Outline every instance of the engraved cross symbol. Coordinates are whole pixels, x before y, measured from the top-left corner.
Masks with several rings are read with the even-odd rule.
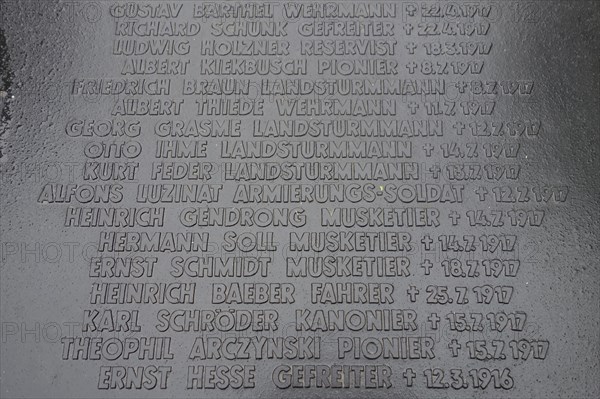
[[[453,358],[454,357],[458,357],[458,350],[462,347],[455,338],[454,338],[448,346],[449,349],[451,349]]]
[[[441,166],[440,168],[439,164],[436,164],[431,167],[430,168],[429,170],[432,174],[433,179],[437,179],[436,180],[439,178],[439,174],[441,171]]]
[[[424,274],[426,275],[430,275],[430,270],[433,266],[433,264],[429,259],[425,259],[420,265],[424,270]]]
[[[408,49],[409,53],[409,54],[414,55],[415,51],[418,46],[415,43],[411,42],[412,43],[408,43],[405,47]]]
[[[414,74],[415,71],[418,65],[417,65],[414,61],[406,65],[406,67],[409,71],[410,74]]]
[[[456,131],[457,135],[462,135],[466,126],[465,124],[459,121],[458,120],[453,126]]]
[[[437,330],[438,328],[438,324],[440,321],[441,320],[437,313],[433,313],[428,317],[428,321],[431,323],[431,327],[433,330]]]
[[[410,288],[411,289],[407,290],[407,294],[409,295],[411,303],[412,302],[416,302],[416,298],[419,294],[419,290],[414,286],[410,286]]]
[[[468,84],[466,82],[462,81],[460,82],[455,82],[455,85],[461,94],[465,92]]]
[[[411,114],[416,114],[416,110],[419,108],[419,104],[415,102],[411,102],[407,104],[411,111]]]
[[[488,193],[488,191],[485,187],[481,186],[479,188],[475,190],[475,193],[479,196],[479,200],[481,201],[485,201]]]
[[[427,143],[423,146],[423,150],[425,151],[427,157],[430,157],[432,152],[434,148],[434,147],[431,143]]]
[[[411,369],[413,368],[407,368],[403,374],[403,376],[407,381],[407,385],[408,387],[412,387],[413,383],[413,379],[416,377],[416,373]]]
[[[427,252],[428,251],[431,249],[431,244],[434,242],[432,238],[427,234],[422,238],[421,242],[424,246],[424,248]]]
[[[460,219],[460,214],[453,210],[449,215],[449,218],[452,219],[452,225],[454,226],[458,224],[458,219]]]
[[[411,4],[407,4],[405,7],[406,12],[408,16],[412,17],[416,14],[417,8],[415,5]]]
[[[411,35],[413,28],[412,24],[405,24],[403,27],[407,35]]]

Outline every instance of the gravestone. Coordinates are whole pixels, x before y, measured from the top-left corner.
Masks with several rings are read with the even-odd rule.
[[[244,1],[5,1],[0,4],[0,256],[0,398],[599,398],[599,233],[599,3],[595,1]]]

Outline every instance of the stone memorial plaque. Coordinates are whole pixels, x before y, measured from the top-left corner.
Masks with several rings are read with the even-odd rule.
[[[0,398],[600,398],[599,187],[600,3],[596,1],[306,1],[221,1],[5,0],[0,3]]]

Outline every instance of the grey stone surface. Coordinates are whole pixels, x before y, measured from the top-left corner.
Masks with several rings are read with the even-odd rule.
[[[0,3],[0,256],[0,398],[280,398],[599,398],[599,216],[599,3],[595,1],[385,2],[395,15],[385,18],[348,18],[324,17],[286,18],[285,9],[313,2],[269,3],[274,16],[262,18],[266,30],[275,20],[286,36],[215,36],[223,26],[246,27],[253,18],[194,18],[194,6],[231,2],[4,1]],[[376,168],[395,163],[418,164],[418,180],[380,177],[329,180],[326,171],[320,178],[228,180],[227,163],[243,168],[267,162],[276,169],[290,162],[334,169],[345,163]],[[161,315],[178,310],[253,312],[260,317],[277,314],[276,331],[160,331]],[[231,101],[252,99],[255,109],[263,103],[262,115],[197,115],[199,95],[183,95],[184,80],[212,80],[221,78],[251,81],[249,94],[207,96]],[[347,79],[366,86],[380,79],[404,82],[404,94],[259,94],[260,82],[281,79]],[[93,302],[93,284],[116,284],[195,284],[193,303],[98,304]],[[370,276],[357,265],[352,276],[290,277],[287,272],[293,259],[326,257],[393,258],[387,274]],[[242,262],[261,257],[271,259],[264,276],[210,277],[178,276],[177,259],[195,256]],[[68,208],[117,208],[165,208],[161,226],[145,227],[143,215],[134,227],[75,227],[86,218],[68,216]],[[98,249],[103,233],[133,233],[195,233],[197,250],[170,252],[166,241],[155,251]],[[301,331],[318,311],[362,315],[395,310],[404,331],[353,329],[351,320],[343,331]],[[307,63],[306,75],[209,75],[213,66],[201,64],[209,60],[269,60],[273,65],[293,59]],[[341,227],[323,227],[323,215],[335,208],[411,209],[404,211],[434,225],[418,226],[391,213],[388,226],[361,226],[360,217]],[[440,123],[444,134],[424,137],[351,137],[350,128],[384,121]],[[293,289],[293,303],[282,303],[271,288],[270,303],[218,303],[218,284],[278,284],[282,290]],[[393,41],[394,55],[302,55],[301,42],[334,40],[359,46],[360,40]],[[159,137],[161,121],[207,120],[239,126],[240,137]],[[338,136],[254,137],[270,121],[332,121],[342,124]],[[109,80],[170,79],[170,95],[94,94],[85,81]],[[201,191],[214,203],[136,203],[141,186],[176,183]],[[235,380],[214,388],[187,389],[189,367],[229,367],[246,367],[245,388],[235,389]],[[95,277],[99,257],[134,257],[157,258],[151,277]],[[186,37],[118,35],[134,25],[140,34],[148,20],[142,13],[165,5],[174,18],[152,18],[163,23],[187,23],[190,35],[197,23],[201,32]],[[283,339],[291,346],[304,339],[320,357],[303,359],[292,353],[273,359],[257,359],[240,348],[262,336],[273,346]],[[289,54],[221,56],[200,53],[210,40],[237,46],[268,39],[276,49],[290,42]],[[119,115],[116,106],[130,99],[184,101],[179,116]],[[349,235],[355,250],[294,251],[293,235],[328,231],[339,245],[339,235]],[[162,39],[188,43],[181,55],[117,55],[119,40],[142,43]],[[135,345],[148,336],[171,340],[166,359],[138,359],[138,350],[129,358],[109,359],[121,344]],[[199,216],[208,207],[255,214],[254,225],[201,226],[180,215]],[[349,283],[353,290],[370,289],[372,303],[326,303],[315,287],[331,283]],[[132,378],[134,368],[170,367],[164,389],[149,378],[141,389],[119,389],[119,366]],[[201,141],[198,158],[155,158],[158,140]],[[125,325],[134,331],[85,331],[85,312],[101,312],[86,328],[97,327],[104,310],[138,319]],[[169,162],[202,162],[212,179],[167,180]],[[298,100],[296,113],[303,101],[314,100],[323,107],[329,104],[338,115],[280,115],[281,102]],[[186,74],[124,74],[130,60],[160,60]],[[132,123],[131,137],[77,136],[81,125],[101,129],[106,121]],[[261,192],[291,189],[293,199],[243,203],[242,185],[262,185]],[[142,153],[133,158],[94,157],[99,144],[138,143]],[[98,360],[77,358],[70,342],[86,337],[100,345],[112,339]],[[220,349],[221,359],[190,359],[195,343],[232,342],[239,350]],[[334,22],[393,29],[393,36],[343,36]],[[418,348],[418,359],[377,356],[383,342],[403,345],[410,339]],[[331,152],[335,143],[372,149],[355,158],[310,156],[310,150]],[[261,158],[225,158],[261,140],[281,147],[274,157],[263,146]],[[377,60],[388,69],[380,74],[347,74],[345,61],[358,62]],[[360,387],[331,388],[316,384],[347,384],[350,373],[336,379],[336,366],[362,368]],[[443,95],[416,96],[406,84],[443,80]],[[445,188],[446,203],[430,192],[430,203],[411,200],[412,191],[427,185]],[[229,242],[243,234],[264,235],[267,250],[249,251],[247,238],[231,251]],[[86,186],[112,186],[109,202],[85,203]],[[393,101],[394,115],[361,115],[361,103],[377,107],[377,101]],[[124,169],[106,181],[95,180],[90,161]],[[318,201],[318,192],[332,190],[334,185],[345,187],[346,201]],[[291,213],[287,226],[260,226],[272,212]],[[347,1],[331,7],[360,14],[362,5],[383,3]],[[300,369],[310,375],[312,365],[320,366],[313,377],[294,382],[283,378]],[[361,249],[361,237],[376,237],[385,240],[385,247]],[[331,27],[330,36],[305,36],[308,25]],[[408,157],[385,158],[374,155],[393,146]],[[297,141],[305,143],[296,159],[285,152]],[[67,204],[53,189],[77,192]],[[363,196],[357,202],[347,188],[357,183]],[[354,101],[350,116],[338,113],[345,101]],[[152,179],[153,165],[162,162],[165,172]],[[473,331],[459,331],[462,313]],[[435,312],[441,319],[436,330],[428,319]],[[426,358],[428,344],[433,342],[435,358]],[[517,179],[506,176],[511,166],[519,170]],[[403,275],[402,261],[410,261],[409,276]],[[364,370],[376,370],[373,379],[364,377]],[[427,115],[438,103],[441,115]],[[461,370],[460,383],[453,379],[453,370]],[[303,325],[302,311],[312,312]],[[393,303],[384,303],[389,288]],[[452,342],[461,346],[453,357]],[[431,260],[430,272],[420,265]],[[411,301],[411,287],[420,293]],[[469,303],[460,297],[464,286]],[[117,148],[135,152],[134,145]],[[509,291],[511,300],[498,301]],[[411,387],[406,376],[415,373]],[[337,75],[330,74],[337,60]]]

